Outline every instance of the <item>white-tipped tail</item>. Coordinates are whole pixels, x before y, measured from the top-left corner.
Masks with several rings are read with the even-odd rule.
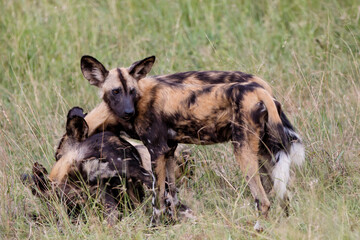
[[[289,180],[290,174],[290,165],[291,161],[287,153],[283,151],[279,151],[275,156],[278,161],[275,165],[274,168],[272,172],[272,177],[274,182],[274,186],[273,187],[277,197],[280,199],[283,199],[286,193],[287,189],[287,184]]]
[[[285,131],[287,136],[289,136],[293,139],[294,142],[291,143],[291,145],[289,153],[291,161],[291,163],[297,165],[295,166],[300,167],[303,163],[305,159],[305,151],[304,146],[302,142],[301,138],[296,132],[291,129],[287,128],[284,128],[284,132]]]
[[[298,167],[299,167],[304,163],[305,157],[305,150],[303,145],[302,142],[296,142],[291,144],[290,153],[290,157],[292,164],[294,164]]]

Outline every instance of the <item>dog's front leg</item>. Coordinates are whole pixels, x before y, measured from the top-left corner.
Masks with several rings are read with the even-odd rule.
[[[174,157],[174,153],[176,149],[177,145],[178,144],[173,144],[173,146],[171,146],[171,150],[167,153],[166,158],[166,175],[167,179],[168,191],[166,194],[166,204],[169,209],[168,208],[168,213],[175,222],[177,219],[176,207],[178,206],[179,202],[177,198],[177,190],[175,180],[175,172],[176,162]]]
[[[154,226],[158,225],[160,220],[161,215],[165,212],[166,207],[165,206],[165,189],[166,167],[166,163],[165,154],[160,151],[156,149],[148,148],[151,155],[151,162],[153,174],[153,180],[152,189],[153,195],[152,199],[153,215],[152,214],[151,224]]]
[[[170,209],[168,211],[169,215],[173,218],[171,219],[177,222],[178,218],[186,220],[195,220],[196,218],[192,211],[189,207],[184,204],[180,202],[177,196],[176,180],[175,173],[176,161],[174,155],[175,149],[176,151],[176,146],[172,147],[168,154],[166,156],[167,160],[166,161],[167,179],[168,187],[168,192],[166,198],[166,203],[168,208]]]

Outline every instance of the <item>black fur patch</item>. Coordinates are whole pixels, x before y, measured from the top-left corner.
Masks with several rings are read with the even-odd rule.
[[[196,101],[198,97],[202,96],[201,95],[210,93],[214,87],[214,85],[210,85],[208,86],[207,86],[198,91],[193,91],[190,95],[190,97],[184,102],[186,102],[188,107],[191,107],[191,105],[195,104]]]
[[[83,113],[83,109],[79,107],[74,107],[68,112],[67,119],[74,117],[75,116],[76,116],[84,118],[87,115]]]
[[[205,87],[201,90],[197,92],[198,95],[207,94],[211,92],[213,90],[214,86],[215,85],[209,85]]]
[[[182,84],[186,78],[187,78],[197,73],[196,71],[190,71],[186,72],[182,72],[169,75],[163,76],[152,76],[155,78],[159,81],[165,83],[173,85]]]
[[[127,88],[127,84],[125,79],[121,71],[121,69],[117,68],[117,73],[118,71],[119,78],[122,84],[124,91],[125,95],[126,94],[128,90]]]
[[[189,103],[187,104],[190,109],[191,105],[195,104],[197,98],[197,94],[194,92],[193,91],[187,101]]]
[[[262,123],[266,122],[262,120],[266,120],[267,112],[267,110],[264,104],[265,103],[259,102],[257,105],[256,109],[254,109],[251,113],[251,115],[252,121],[260,127]]]
[[[86,122],[83,117],[75,116],[70,117],[72,118],[68,118],[66,126],[66,132],[67,136],[77,140],[78,141],[83,141],[88,135],[88,126]]]

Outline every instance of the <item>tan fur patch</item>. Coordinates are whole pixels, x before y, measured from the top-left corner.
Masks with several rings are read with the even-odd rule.
[[[126,81],[126,82],[128,89],[135,88],[137,88],[137,80],[135,79],[130,75],[129,74],[126,68],[113,68],[115,69],[110,70],[107,78],[106,79],[106,80],[101,88],[102,92],[102,94],[105,94],[107,92],[117,88],[122,88],[122,84],[119,77],[118,70],[119,69],[121,72]]]
[[[275,104],[273,100],[274,100],[269,93],[265,90],[261,89],[257,89],[256,92],[258,96],[259,100],[263,101],[265,105],[267,108],[269,115],[269,121],[274,124],[282,124],[281,120],[279,115]]]
[[[70,150],[65,153],[55,164],[50,173],[49,178],[51,182],[59,184],[62,183],[68,175],[68,174],[75,165],[74,165],[77,158],[78,152],[75,150]]]
[[[273,96],[272,88],[270,86],[267,82],[260,78],[256,76],[253,77],[253,78],[248,81],[251,82],[255,82],[259,84],[261,86],[272,96]]]
[[[107,104],[103,101],[101,103],[85,116],[85,121],[87,122],[89,129],[89,137],[93,134],[96,129],[100,128],[105,129],[108,125],[117,124],[118,121],[116,116],[111,112]]]
[[[164,204],[165,191],[165,187],[166,169],[166,164],[164,156],[160,156],[157,160],[156,158],[156,166],[155,170],[157,174],[158,179],[157,180],[157,186],[159,193],[160,200],[160,204]],[[161,206],[161,210],[162,208],[164,206]]]
[[[108,91],[111,91],[112,89],[121,87],[122,85],[119,78],[118,73],[116,68],[110,70],[108,75],[104,83],[101,88],[103,94]]]
[[[73,172],[77,167],[77,163],[83,159],[86,151],[88,150],[87,147],[83,147],[79,148],[78,147],[76,143],[65,143],[63,147],[64,151],[62,152],[66,153],[56,162],[49,175],[49,179],[54,183],[59,184],[64,182],[70,172]]]

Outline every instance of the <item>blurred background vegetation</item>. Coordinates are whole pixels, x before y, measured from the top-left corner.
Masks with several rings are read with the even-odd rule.
[[[0,2],[0,238],[55,238],[117,238],[232,239],[256,237],[268,239],[360,239],[360,217],[359,197],[360,177],[360,130],[359,126],[360,78],[360,3],[354,0],[336,1],[283,0],[257,1],[220,0],[178,1],[154,0],[115,0],[93,1],[58,0],[48,1],[15,0]],[[148,228],[150,215],[139,210],[127,215],[112,229],[107,228],[95,211],[87,213],[87,221],[74,225],[68,220],[59,204],[59,216],[52,216],[43,203],[37,200],[21,183],[19,177],[21,173],[30,171],[33,163],[38,161],[50,169],[54,162],[54,149],[64,131],[66,113],[73,105],[82,106],[87,112],[101,101],[96,90],[83,78],[80,69],[80,59],[83,54],[93,55],[109,68],[128,65],[147,56],[156,55],[157,61],[152,71],[153,75],[192,70],[238,70],[258,75],[271,84],[286,113],[304,138],[307,151],[306,165],[300,170],[296,170],[296,179],[291,183],[292,207],[290,217],[284,218],[275,203],[263,233],[255,233],[252,228],[257,215],[251,204],[251,197],[235,164],[230,146],[195,147],[196,169],[194,178],[180,187],[180,196],[195,210],[198,220],[196,224],[186,222],[154,229]],[[29,213],[40,215],[40,221],[33,220]]]

